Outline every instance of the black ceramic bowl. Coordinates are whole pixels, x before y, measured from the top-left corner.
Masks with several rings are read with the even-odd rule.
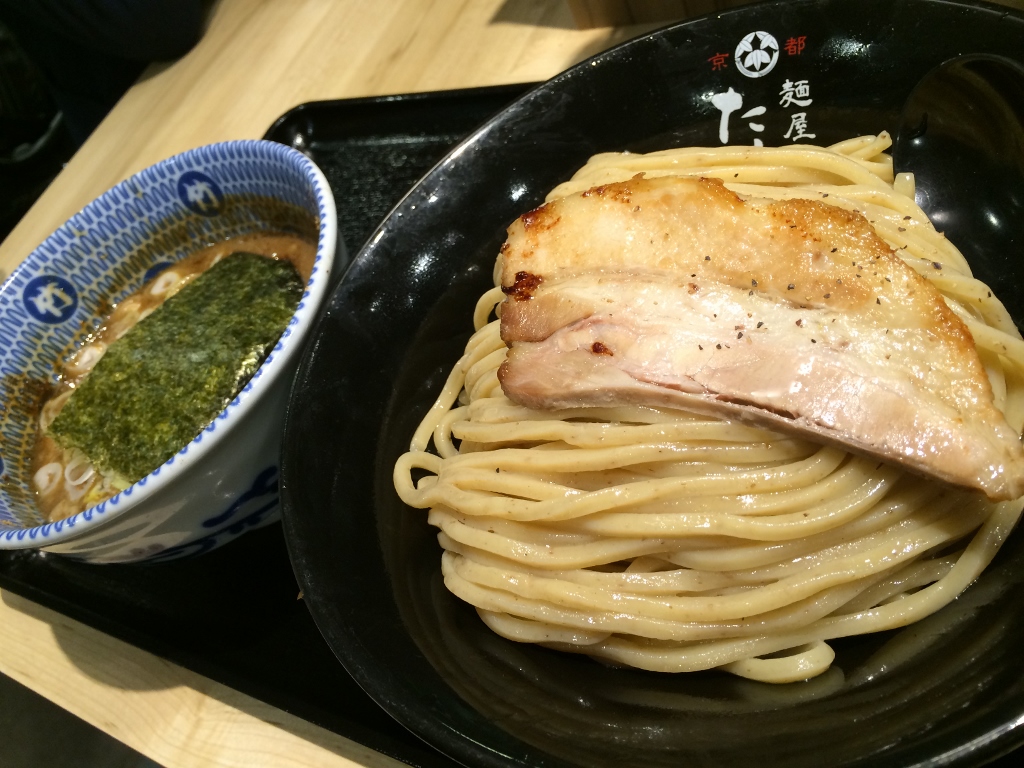
[[[903,630],[835,642],[837,662],[825,675],[807,682],[773,687],[712,672],[675,676],[607,668],[586,658],[507,642],[488,631],[469,608],[447,593],[441,581],[439,547],[422,511],[406,509],[392,489],[392,467],[469,337],[474,300],[486,287],[507,225],[598,151],[720,144],[721,115],[709,98],[732,87],[744,101],[727,124],[731,143],[786,144],[797,134],[792,114],[804,112],[803,132],[819,145],[898,126],[901,104],[928,69],[954,55],[977,52],[1024,58],[1024,17],[1001,8],[927,0],[792,0],[753,6],[675,26],[620,46],[570,70],[528,94],[475,133],[426,176],[383,223],[334,293],[300,369],[292,394],[283,461],[284,522],[293,564],[313,617],[336,655],[362,687],[401,723],[455,760],[479,766],[808,766],[980,764],[1024,742],[1024,588],[1024,535],[1013,535],[990,570],[960,598],[934,616]],[[809,106],[782,106],[780,95],[785,81],[805,81]],[[736,47],[753,32],[752,45],[766,54],[741,73]],[[766,106],[758,133],[741,114],[756,106]],[[1024,296],[1013,289],[1003,297],[1018,318]],[[1019,285],[1024,268],[1018,261],[1010,286]]]

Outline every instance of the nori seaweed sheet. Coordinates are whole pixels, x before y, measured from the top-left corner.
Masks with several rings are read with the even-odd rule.
[[[236,253],[224,258],[191,281],[109,347],[87,378],[80,384],[47,431],[64,448],[79,448],[97,468],[135,483],[187,444],[218,414],[253,375],[287,325],[303,292],[302,281],[290,262],[247,253]]]

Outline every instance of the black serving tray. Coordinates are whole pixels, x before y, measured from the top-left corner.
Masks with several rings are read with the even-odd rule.
[[[295,107],[276,121],[263,138],[286,144],[305,153],[323,171],[333,191],[338,209],[339,234],[353,257],[378,224],[413,185],[456,144],[502,108],[537,84],[517,84],[501,86],[370,98],[313,102]]]
[[[395,722],[355,684],[326,645],[304,605],[290,565],[280,524],[273,524],[201,557],[152,565],[90,565],[35,551],[0,552],[0,586],[230,687],[416,767],[448,766],[451,762]],[[324,171],[337,202],[340,235],[349,254],[354,254],[409,187],[472,130],[532,86],[512,85],[478,89],[311,103],[298,106],[278,119],[264,137],[302,150]]]
[[[0,552],[0,586],[202,675],[413,766],[428,768],[452,765],[451,761],[401,727],[361,690],[330,651],[299,596],[280,524],[273,524],[201,557],[152,565],[91,565],[33,551]],[[323,170],[334,192],[338,209],[339,230],[348,254],[353,256],[403,194],[456,143],[533,85],[529,84],[408,95],[308,103],[292,109],[277,120],[264,137],[302,150]],[[1020,765],[1020,749],[992,764],[1007,767]]]

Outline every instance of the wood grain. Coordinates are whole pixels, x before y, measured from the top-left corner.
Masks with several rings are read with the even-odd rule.
[[[460,88],[546,79],[593,54],[658,25],[578,30],[566,0],[215,0],[205,36],[192,51],[178,61],[152,66],[123,98],[0,247],[0,276],[4,276],[67,218],[105,190],[142,168],[180,151],[216,141],[260,137],[279,114],[304,101]],[[0,602],[0,670],[168,768],[203,766],[325,766],[382,768],[399,765],[395,761],[7,592]],[[1024,8],[1024,0],[999,0],[1008,6]],[[690,0],[687,12],[712,0]]]
[[[118,104],[0,246],[0,276],[5,276],[61,223],[108,188],[141,169],[178,152],[214,141],[260,137],[278,116],[297,104],[312,100],[440,90],[547,79],[580,60],[653,27],[576,30],[568,6],[561,0],[391,0],[371,3],[354,0],[219,0],[212,8],[207,32],[193,50],[176,62],[152,66]]]
[[[577,26],[581,29],[602,26],[623,25],[653,22],[666,22],[686,19],[747,4],[753,0],[567,0]]]
[[[167,768],[217,765],[226,768],[304,768],[312,766],[394,768],[404,764],[161,659],[9,592],[0,592],[0,671]]]
[[[212,6],[207,31],[196,47],[179,61],[152,66],[117,105],[0,247],[0,276],[5,276],[61,223],[95,197],[138,170],[178,152],[215,141],[260,137],[280,114],[304,101],[447,89],[547,79],[576,62],[651,27],[577,30],[564,0],[218,0]],[[0,604],[0,670],[167,768],[202,766],[365,766],[379,768],[401,765],[393,760],[14,595],[4,592]]]

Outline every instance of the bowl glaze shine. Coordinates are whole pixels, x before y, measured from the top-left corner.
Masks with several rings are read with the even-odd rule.
[[[171,558],[204,552],[280,517],[277,492],[278,453],[287,391],[301,347],[326,293],[337,242],[336,214],[332,193],[320,170],[298,151],[267,141],[231,141],[193,149],[151,166],[106,192],[65,223],[25,259],[0,289],[0,402],[6,404],[0,422],[2,477],[0,484],[0,549],[38,548],[93,562],[125,562]],[[38,391],[55,377],[56,366],[113,305],[135,291],[158,270],[213,242],[265,230],[294,229],[300,216],[317,223],[317,251],[311,275],[296,310],[280,339],[252,378],[217,417],[164,464],[121,493],[77,515],[51,523],[42,520],[32,501],[28,455],[34,437]]]
[[[660,30],[598,55],[528,93],[462,143],[417,185],[371,237],[330,299],[298,371],[288,411],[282,471],[285,534],[305,602],[331,648],[359,684],[399,721],[452,759],[472,766],[685,766],[810,768],[867,766],[980,765],[1024,742],[1024,654],[1024,535],[1016,530],[985,574],[957,600],[923,621],[896,631],[837,640],[834,668],[807,682],[771,686],[711,671],[677,676],[610,668],[583,657],[503,640],[486,628],[473,609],[446,591],[440,569],[441,548],[424,512],[404,507],[394,490],[391,471],[471,334],[475,299],[487,288],[506,227],[597,152],[657,150],[677,146],[828,144],[862,134],[897,130],[902,107],[918,80],[952,56],[983,52],[1018,60],[1024,57],[1024,15],[999,6],[940,0],[788,0],[756,4]],[[1002,298],[1013,313],[1024,307],[1024,295],[1017,288]],[[1024,262],[1011,263],[1013,286],[1024,282]],[[990,282],[994,275],[980,262],[977,277]],[[959,244],[971,261],[971,243]]]

